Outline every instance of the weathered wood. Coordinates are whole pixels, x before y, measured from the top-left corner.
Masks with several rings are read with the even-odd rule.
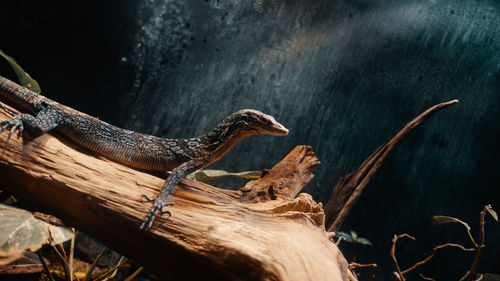
[[[381,146],[366,159],[356,171],[341,178],[333,188],[333,192],[330,199],[325,206],[326,220],[326,226],[329,231],[338,231],[340,227],[354,205],[361,195],[363,190],[369,182],[371,178],[380,167],[382,163],[389,154],[405,137],[433,114],[442,109],[458,102],[457,99],[441,103],[433,106],[422,113],[408,123],[396,134],[388,141]]]
[[[324,227],[324,213],[321,203],[314,202],[310,195],[299,192],[313,176],[312,171],[320,164],[308,146],[298,146],[262,179],[250,182],[242,189],[234,191],[220,189],[199,182],[183,179],[168,199],[176,204],[171,208],[172,218],[165,215],[158,219],[150,232],[139,231],[139,226],[151,204],[140,201],[142,193],[154,197],[164,184],[162,179],[95,156],[60,136],[45,135],[32,139],[12,137],[6,142],[7,131],[0,135],[0,168],[2,189],[11,193],[44,212],[53,214],[63,219],[66,224],[72,225],[103,241],[109,247],[142,264],[164,279],[179,280],[355,280],[346,261],[338,249],[329,239]],[[6,120],[6,113],[0,112],[0,120]]]

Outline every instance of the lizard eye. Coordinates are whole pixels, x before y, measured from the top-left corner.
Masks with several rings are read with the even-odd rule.
[[[264,117],[261,118],[261,123],[265,125],[268,125],[272,123],[268,118]]]
[[[252,123],[256,123],[256,119],[252,116],[248,116],[248,122]]]

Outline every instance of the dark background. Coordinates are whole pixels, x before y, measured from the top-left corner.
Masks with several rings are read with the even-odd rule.
[[[403,269],[432,252],[433,246],[446,242],[458,242],[471,247],[464,229],[458,223],[431,228],[431,215],[448,215],[467,221],[477,236],[479,212],[489,202],[500,212],[500,125],[500,2],[496,0],[445,1],[441,0],[365,0],[269,1],[265,0],[231,1],[216,0],[68,1],[59,0],[19,1],[0,1],[0,48],[13,57],[40,83],[44,95],[121,127],[165,137],[189,137],[205,133],[230,113],[243,108],[254,108],[273,115],[291,131],[288,137],[259,136],[246,139],[212,167],[237,171],[269,168],[299,143],[311,145],[322,163],[312,181],[304,190],[326,204],[334,185],[340,177],[355,170],[366,157],[416,115],[434,104],[456,98],[461,102],[440,112],[407,138],[385,162],[370,184],[342,227],[344,231],[354,230],[372,242],[374,247],[359,247],[357,262],[376,262],[380,267],[376,280],[389,280],[394,269],[389,252],[393,234],[406,232],[417,237],[417,242],[402,241],[397,249]],[[420,271],[439,280],[457,280],[471,266],[473,255],[448,248]],[[500,225],[488,217],[486,221],[486,246],[479,271],[500,274]],[[7,63],[0,63],[0,75],[15,78]],[[349,260],[352,248],[344,244],[344,253]]]

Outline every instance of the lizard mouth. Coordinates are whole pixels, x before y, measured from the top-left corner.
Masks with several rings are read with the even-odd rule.
[[[279,123],[276,123],[271,126],[265,129],[267,134],[273,135],[276,136],[284,136],[288,135],[289,131],[289,130]]]

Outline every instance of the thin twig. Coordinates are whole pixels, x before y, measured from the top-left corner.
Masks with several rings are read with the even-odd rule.
[[[65,279],[68,281],[70,281],[70,276],[71,276],[70,272],[69,265],[63,256],[55,246],[52,246],[52,247],[56,253],[60,260],[62,264],[65,274]]]
[[[470,228],[466,228],[468,235],[473,244],[475,248],[478,248],[480,245],[476,243],[470,231]]]
[[[62,244],[63,243],[57,245],[57,247],[59,247],[60,252],[65,260],[69,259],[68,258],[67,254]]]
[[[416,263],[412,266],[407,269],[402,271],[403,274],[405,274],[428,262],[429,261],[435,256],[438,250],[448,247],[455,247],[460,249],[464,251],[473,252],[477,250],[473,248],[466,248],[459,244],[452,243],[448,243],[446,244],[435,246],[432,253],[428,257],[423,260]]]
[[[74,228],[71,228],[73,235],[71,239],[70,245],[70,249],[68,261],[70,277],[70,281],[73,281],[73,267],[74,249],[75,243],[76,233]]]
[[[99,253],[92,264],[90,268],[86,274],[84,281],[89,281],[92,273],[97,263],[101,258],[108,248],[104,247],[103,248]]]
[[[41,248],[38,252],[37,250],[37,254],[45,271],[47,274],[47,275],[51,281],[55,281],[48,267],[48,266],[45,261],[42,253],[42,249]]]
[[[459,244],[451,243],[440,245],[434,247],[433,252],[429,256],[422,260],[416,263],[412,266],[404,270],[401,270],[395,255],[395,248],[397,240],[404,237],[414,240],[416,240],[415,238],[405,233],[398,235],[394,235],[394,238],[392,239],[391,256],[396,266],[397,271],[394,275],[398,280],[405,281],[404,274],[414,270],[418,267],[425,264],[431,260],[436,255],[438,250],[449,247],[455,247],[465,251],[472,252],[477,250],[473,248],[466,248]]]
[[[121,256],[117,263],[113,266],[110,264],[107,270],[99,275],[95,278],[95,281],[102,280],[119,268],[126,262],[126,260],[124,256]]]
[[[109,275],[113,273],[114,271],[124,267],[127,267],[131,265],[127,264],[121,263],[123,264],[118,264],[114,266],[114,267],[107,271],[103,274],[95,279],[95,281],[99,281],[104,279],[105,278]]]
[[[122,255],[117,263],[117,265],[124,265],[125,263],[128,259],[125,257],[123,256]],[[105,278],[105,280],[108,280],[110,278],[114,278],[116,276],[118,269],[119,268],[115,269],[109,277]]]
[[[477,268],[481,257],[482,251],[485,246],[484,242],[485,236],[484,228],[485,222],[485,216],[488,211],[488,210],[492,208],[491,205],[486,205],[483,209],[480,214],[480,228],[479,241],[479,245],[477,249],[476,255],[472,265],[471,264],[470,272],[467,279],[469,281],[473,280],[475,277]]]
[[[339,237],[337,241],[334,243],[338,246],[342,240],[342,237]]]
[[[422,279],[431,281],[435,281],[435,279],[428,277],[425,276],[421,273],[419,273],[419,275]]]
[[[361,264],[353,262],[352,261],[349,265],[349,268],[354,272],[355,269],[358,268],[368,268],[366,267],[372,268],[368,281],[372,281],[373,280],[375,276],[375,272],[378,267],[378,265],[374,263],[368,264]]]
[[[352,263],[355,263],[356,262],[357,252],[357,247],[358,243],[353,243],[352,258]]]
[[[466,279],[469,275],[470,271],[467,271],[464,276],[459,279],[459,281],[463,281],[466,280]]]
[[[408,238],[412,240],[416,240],[414,237],[409,235],[409,234],[404,233],[399,235],[394,235],[393,239],[392,240],[392,245],[390,253],[393,260],[396,266],[396,268],[397,272],[394,272],[395,277],[399,280],[402,281],[406,280],[405,279],[399,265],[395,255],[395,249],[397,240],[401,238]]]
[[[141,267],[138,268],[135,272],[125,279],[123,280],[126,281],[130,281],[134,278],[144,269],[142,265]]]

